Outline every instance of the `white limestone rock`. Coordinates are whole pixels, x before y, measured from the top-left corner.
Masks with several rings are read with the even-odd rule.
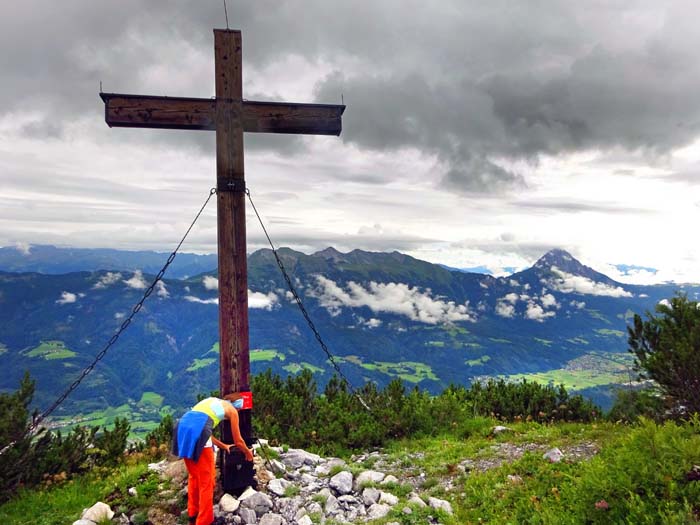
[[[381,472],[371,470],[367,470],[360,473],[357,477],[354,482],[354,487],[356,491],[361,488],[363,484],[370,483],[380,483],[384,479],[386,475]]]
[[[448,501],[432,497],[430,497],[428,503],[430,507],[435,509],[442,510],[451,515],[453,514],[453,511],[451,505]]]
[[[285,493],[288,487],[292,485],[289,481],[282,479],[273,479],[268,483],[267,487],[268,491],[280,497],[284,496]]]
[[[564,455],[560,449],[555,447],[555,448],[549,450],[543,455],[543,459],[546,459],[553,463],[558,463],[563,459]]]
[[[379,503],[384,503],[393,507],[395,505],[398,503],[398,497],[390,493],[381,491],[380,496]]]
[[[330,488],[334,490],[341,495],[346,495],[352,493],[353,481],[353,476],[351,472],[345,471],[341,471],[330,479],[329,484]]]
[[[241,518],[241,522],[246,525],[257,525],[257,517],[255,511],[251,509],[247,508],[239,508],[238,512],[238,516]]]
[[[374,504],[379,502],[380,495],[380,491],[378,489],[367,487],[362,492],[362,498],[364,505],[368,507]]]
[[[98,502],[88,509],[84,510],[81,516],[81,519],[88,520],[96,523],[102,520],[111,520],[115,514],[110,507],[110,506],[102,502]]]
[[[387,475],[382,481],[379,485],[397,484],[399,483],[399,479],[392,475]]]
[[[232,513],[237,511],[240,505],[240,501],[231,495],[229,494],[224,494],[221,498],[219,502],[219,506],[221,511],[227,513]]]
[[[268,495],[254,490],[253,493],[244,498],[242,494],[239,499],[241,507],[247,508],[253,510],[259,517],[271,511],[273,507],[273,501]]]
[[[383,518],[390,512],[391,508],[390,506],[383,504],[377,503],[370,506],[367,510],[367,516],[370,520]]]
[[[281,460],[287,467],[297,469],[301,468],[304,465],[316,466],[320,461],[320,456],[308,452],[301,449],[290,449],[285,453],[281,454]]]
[[[281,515],[273,513],[266,513],[261,517],[259,521],[259,525],[283,525],[283,519]]]

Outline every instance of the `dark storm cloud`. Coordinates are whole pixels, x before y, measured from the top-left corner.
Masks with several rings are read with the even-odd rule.
[[[230,25],[244,31],[244,60],[253,70],[279,64],[290,56],[302,56],[307,61],[336,71],[316,81],[316,101],[336,103],[342,93],[347,104],[342,139],[363,149],[400,153],[403,148],[414,148],[436,159],[436,169],[444,186],[458,192],[492,192],[525,185],[523,176],[511,167],[513,161],[537,162],[540,155],[617,147],[649,155],[662,154],[695,139],[700,131],[700,64],[694,55],[700,44],[696,23],[700,10],[698,2],[615,1],[465,2],[420,2],[411,0],[355,1],[229,1]],[[208,97],[213,92],[212,27],[224,26],[222,2],[152,2],[133,0],[106,3],[75,0],[52,1],[7,2],[0,9],[0,46],[7,51],[0,56],[0,117],[21,111],[35,111],[39,117],[23,129],[30,136],[59,136],[71,120],[102,115],[102,102],[96,97],[100,79],[108,91]],[[152,140],[211,151],[213,134],[154,132],[120,136],[119,140]],[[304,148],[302,139],[286,137],[263,138],[246,135],[246,147],[272,149],[288,155]],[[269,92],[244,94],[248,97],[275,98],[276,86],[270,86]],[[150,93],[153,85],[165,92]]]

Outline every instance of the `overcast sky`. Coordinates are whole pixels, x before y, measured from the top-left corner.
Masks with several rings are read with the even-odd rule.
[[[275,243],[309,253],[332,245],[340,250],[402,251],[419,258],[456,267],[485,266],[495,273],[530,265],[549,248],[565,248],[585,263],[625,282],[700,281],[700,247],[695,233],[700,222],[700,2],[648,0],[422,1],[228,0],[229,27],[243,30],[243,86],[246,99],[346,103],[341,137],[245,136],[245,168],[248,187]],[[151,95],[210,97],[214,94],[213,29],[226,27],[222,0],[25,1],[0,3],[0,246],[39,244],[171,251],[215,182],[214,132],[107,128],[98,90]],[[211,203],[183,250],[210,253],[216,250],[215,204]],[[248,251],[265,246],[260,226],[248,216]],[[618,273],[617,263],[655,269]]]

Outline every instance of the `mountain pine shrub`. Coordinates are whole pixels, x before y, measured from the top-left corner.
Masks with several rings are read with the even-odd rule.
[[[679,294],[668,302],[657,304],[655,309],[657,316],[647,312],[645,321],[638,315],[634,316],[632,325],[628,327],[628,335],[629,350],[635,357],[635,369],[640,373],[640,379],[651,379],[656,382],[664,395],[673,403],[675,412],[679,415],[692,414],[700,411],[700,303],[689,300],[686,295]]]

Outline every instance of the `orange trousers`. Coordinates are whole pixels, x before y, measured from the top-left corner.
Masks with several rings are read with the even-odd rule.
[[[215,461],[213,447],[204,448],[198,461],[196,462],[190,459],[185,459],[185,464],[189,474],[188,485],[188,512],[190,524],[203,525],[210,525],[214,522],[213,505],[213,498],[215,482]]]

